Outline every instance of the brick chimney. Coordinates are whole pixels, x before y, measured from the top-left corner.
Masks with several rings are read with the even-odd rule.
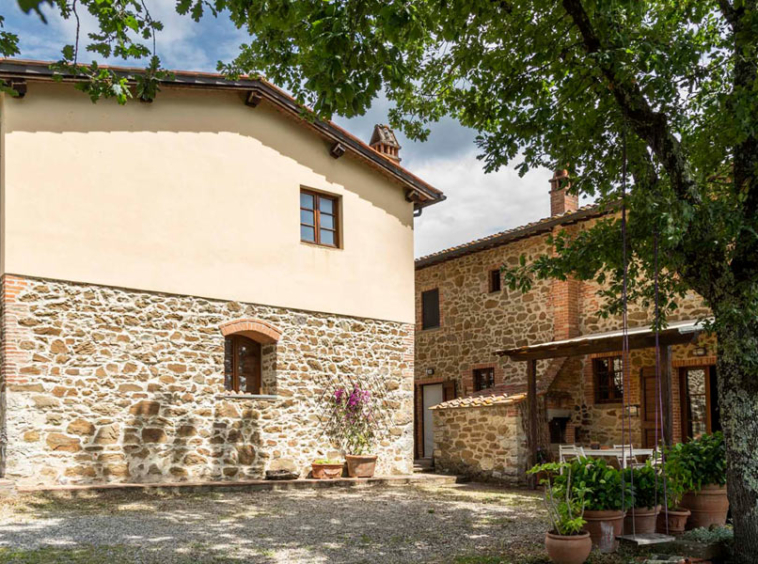
[[[373,149],[399,163],[401,161],[399,154],[400,146],[394,133],[389,126],[382,124],[377,124],[374,128],[369,144]]]
[[[561,214],[573,212],[578,210],[578,195],[567,193],[570,186],[568,179],[568,170],[556,170],[550,182],[551,186],[550,194],[551,212],[551,216],[561,215]]]

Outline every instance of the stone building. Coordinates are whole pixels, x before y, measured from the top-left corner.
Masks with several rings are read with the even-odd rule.
[[[404,474],[412,471],[414,307],[413,212],[443,199],[442,194],[398,165],[398,145],[383,125],[372,147],[329,122],[303,119],[296,101],[263,80],[226,81],[219,75],[177,72],[152,104],[132,102],[121,108],[109,99],[95,104],[75,89],[75,75],[55,82],[46,62],[0,61],[0,78],[11,82],[21,96],[0,98],[1,192],[0,274],[1,280],[0,477],[21,485],[126,482],[241,480],[263,477],[266,470],[287,467],[306,473],[312,460],[336,451],[322,430],[326,398],[335,386],[355,381],[372,389],[381,400],[385,422],[377,449],[379,474]]]
[[[521,483],[537,449],[553,454],[561,443],[610,446],[629,441],[622,427],[622,415],[636,447],[652,446],[665,430],[673,441],[718,428],[718,406],[714,384],[716,344],[696,323],[710,314],[697,295],[688,295],[669,319],[672,327],[666,335],[670,386],[667,407],[661,417],[656,416],[657,379],[649,326],[654,312],[632,303],[629,310],[630,326],[637,331],[628,369],[627,408],[622,405],[624,378],[621,367],[620,318],[598,316],[601,303],[597,284],[577,281],[536,281],[529,293],[508,290],[502,282],[500,266],[516,266],[522,254],[529,259],[552,251],[547,237],[564,229],[574,234],[613,213],[597,206],[579,207],[577,197],[568,193],[563,171],[551,178],[551,215],[545,219],[417,259],[416,264],[415,456],[434,459],[435,467],[481,478]],[[530,441],[527,402],[527,358],[535,358],[537,395],[535,440]],[[589,347],[598,352],[580,354]]]

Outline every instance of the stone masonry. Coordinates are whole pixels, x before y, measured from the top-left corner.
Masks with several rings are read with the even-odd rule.
[[[502,244],[487,245],[487,238],[475,242],[482,247],[465,254],[466,245],[417,261],[416,278],[417,325],[415,354],[416,418],[422,415],[422,389],[426,383],[455,382],[457,397],[491,396],[500,398],[522,393],[526,390],[526,364],[493,354],[499,350],[621,329],[621,316],[603,316],[598,313],[603,304],[599,285],[589,281],[537,281],[526,294],[506,287],[494,292],[489,284],[490,272],[503,266],[514,268],[523,254],[528,261],[552,251],[548,237],[566,230],[571,237],[600,219],[591,215],[578,220],[577,201],[552,182],[550,227],[536,230]],[[452,409],[435,409],[435,466],[473,476],[512,482],[514,468],[501,469],[503,460],[520,460],[517,445],[526,440],[523,426],[499,413],[505,408],[495,408],[478,402]],[[620,356],[619,352],[537,362],[539,402],[543,427],[539,434],[541,448],[547,452],[558,448],[550,444],[547,423],[553,413],[569,414],[566,443],[613,445],[622,442],[621,421],[625,411],[620,402],[596,404],[592,365],[593,356]],[[672,348],[672,403],[675,441],[681,438],[679,385],[676,371],[681,367],[715,364],[716,344],[714,339],[704,334],[698,343],[708,347],[708,357],[696,357],[692,345]],[[652,349],[631,352],[627,401],[640,406],[640,371],[655,365]],[[439,328],[421,329],[421,292],[439,288],[441,324]],[[711,314],[699,296],[691,293],[678,302],[679,308],[668,315],[670,321],[701,319]],[[629,326],[649,326],[654,317],[651,306],[633,303],[629,307]],[[480,368],[494,368],[495,388],[479,392],[473,390],[473,370]],[[638,446],[642,441],[640,414],[631,418],[632,440]],[[491,430],[509,428],[505,435],[490,440]],[[422,441],[421,429],[417,424],[415,441]],[[474,425],[482,432],[465,429]],[[521,432],[521,439],[512,438]]]
[[[525,402],[505,402],[484,406],[443,407],[433,408],[435,431],[435,464],[446,471],[467,476],[479,481],[495,481],[515,485],[525,484],[528,455],[525,431]]]
[[[2,321],[2,401],[0,405],[0,436],[7,437],[3,464],[5,476],[21,485],[46,484],[236,480],[262,478],[266,469],[295,468],[306,475],[314,458],[340,454],[323,434],[324,398],[336,383],[364,377],[380,383],[387,418],[378,448],[378,474],[408,474],[412,469],[413,325],[256,305],[6,275],[3,280]],[[276,343],[263,345],[263,393],[276,397],[235,396],[224,390],[224,340],[221,325],[244,319],[258,319],[282,337]]]

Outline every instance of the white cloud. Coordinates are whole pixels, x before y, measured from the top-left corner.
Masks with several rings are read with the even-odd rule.
[[[421,217],[416,219],[415,230],[416,256],[421,256],[467,242],[477,238],[522,225],[549,215],[549,181],[551,174],[548,169],[532,170],[521,179],[514,169],[502,169],[496,173],[485,174],[472,146],[468,151],[453,158],[430,160],[413,168],[414,173],[445,193],[448,200],[425,209]]]

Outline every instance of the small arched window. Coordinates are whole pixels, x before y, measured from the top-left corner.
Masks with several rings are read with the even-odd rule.
[[[225,389],[240,393],[261,394],[262,371],[261,366],[261,344],[251,339],[241,335],[230,335],[225,338]]]

